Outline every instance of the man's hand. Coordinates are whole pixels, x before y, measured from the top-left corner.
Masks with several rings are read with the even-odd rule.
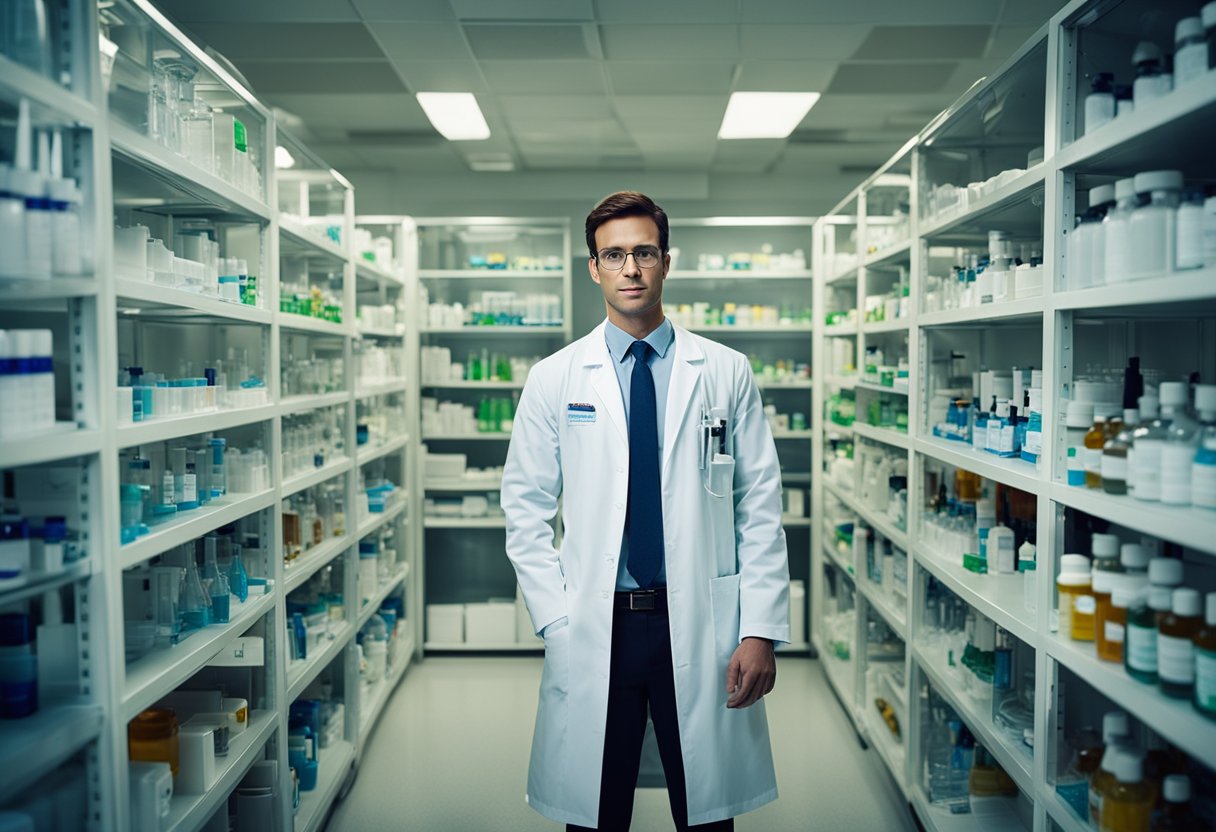
[[[734,653],[728,667],[726,684],[728,696],[727,708],[747,708],[774,689],[776,674],[775,660],[772,644],[768,639],[752,637],[744,638]]]

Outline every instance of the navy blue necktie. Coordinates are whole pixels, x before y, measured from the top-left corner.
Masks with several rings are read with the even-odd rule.
[[[626,524],[628,547],[627,569],[642,589],[652,586],[662,566],[664,554],[664,541],[660,478],[656,392],[653,376],[647,362],[652,347],[644,341],[635,341],[629,349],[635,360],[631,377],[629,425],[630,459]]]

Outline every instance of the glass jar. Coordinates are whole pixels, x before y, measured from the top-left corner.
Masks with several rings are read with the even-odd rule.
[[[1064,554],[1061,559],[1061,571],[1057,579],[1059,594],[1059,622],[1058,631],[1061,638],[1067,637],[1077,641],[1094,641],[1095,604],[1091,588],[1091,573],[1089,560],[1082,554]]]
[[[175,778],[179,769],[179,726],[174,710],[167,708],[153,708],[142,711],[128,725],[128,747],[129,759],[133,761],[158,762],[167,762]]]

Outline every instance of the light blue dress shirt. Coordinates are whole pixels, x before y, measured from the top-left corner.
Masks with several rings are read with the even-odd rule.
[[[663,322],[643,339],[653,348],[649,363],[656,391],[656,412],[658,428],[658,444],[661,460],[663,455],[666,405],[674,357],[674,327],[665,317]],[[605,338],[622,395],[627,424],[629,418],[631,383],[634,359],[629,349],[636,339],[608,321],[605,328]],[[640,587],[627,570],[628,552],[628,538],[623,534],[621,545],[616,586],[618,591],[632,591]],[[666,584],[665,560],[656,578],[656,584],[661,586]]]

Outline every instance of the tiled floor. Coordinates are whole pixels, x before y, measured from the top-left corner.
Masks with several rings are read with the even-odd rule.
[[[539,816],[523,802],[541,661],[530,657],[430,658],[410,668],[375,729],[355,783],[330,820],[328,832],[526,832],[558,832],[562,827]],[[862,750],[816,661],[791,657],[780,659],[778,685],[767,704],[781,799],[736,820],[738,832],[836,832],[897,832],[916,829],[910,813],[874,750]],[[640,789],[632,828],[638,832],[664,832],[673,828],[664,790]]]

